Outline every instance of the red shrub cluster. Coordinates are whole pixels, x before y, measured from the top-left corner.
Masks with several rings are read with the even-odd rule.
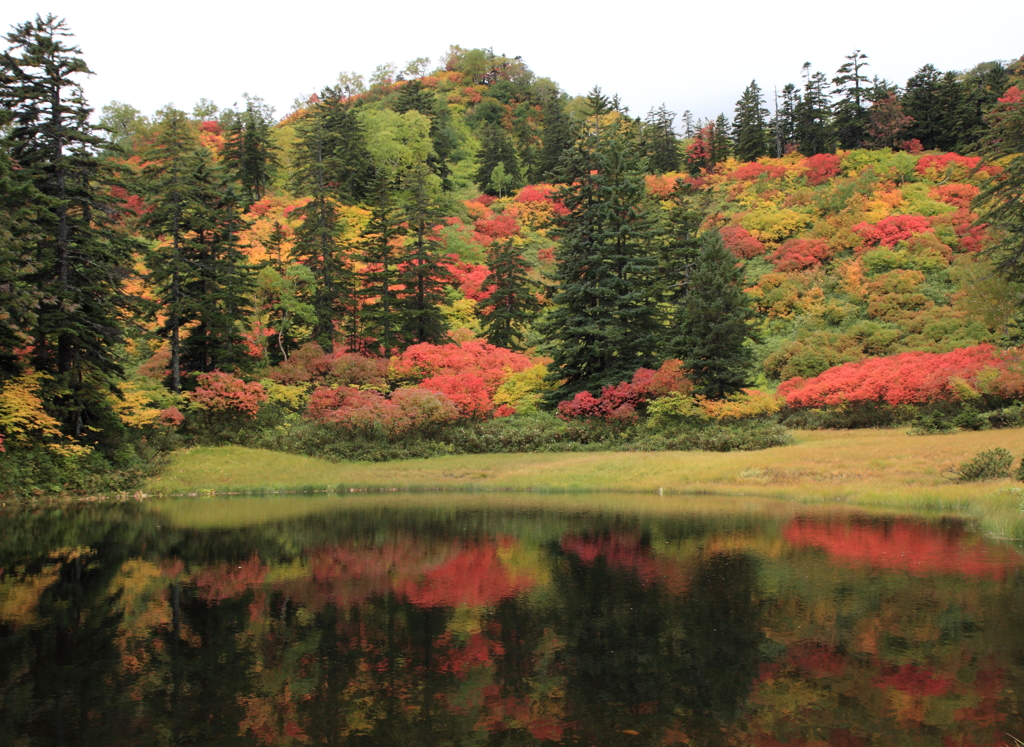
[[[455,261],[448,265],[464,297],[477,302],[486,300],[494,290],[493,286],[484,287],[484,282],[490,273],[488,265],[467,263]]]
[[[969,208],[971,201],[979,194],[980,189],[974,185],[962,183],[947,184],[940,185],[930,190],[929,195],[932,198],[959,208]]]
[[[916,215],[891,215],[882,219],[875,224],[864,222],[852,226],[852,230],[863,238],[866,246],[870,247],[882,245],[891,247],[915,234],[934,230],[926,217]]]
[[[745,229],[739,226],[726,226],[720,230],[721,237],[726,248],[739,258],[748,259],[762,255],[767,251],[763,243],[753,236]]]
[[[729,179],[735,181],[754,181],[766,174],[768,178],[782,178],[787,172],[786,166],[779,164],[767,164],[756,162],[749,162],[741,165],[728,175]]]
[[[551,206],[554,212],[559,215],[567,215],[570,211],[559,201],[552,197],[557,189],[554,185],[543,183],[525,186],[515,197],[515,202],[520,203],[543,203]]]
[[[649,401],[673,392],[687,393],[692,390],[692,384],[685,375],[682,362],[677,360],[668,360],[657,370],[642,368],[637,370],[631,381],[602,387],[601,395],[597,397],[586,391],[578,393],[572,400],[560,402],[558,406],[559,416],[565,419],[584,417],[602,418],[608,420],[630,420],[636,417],[637,408]]]
[[[312,382],[330,382],[337,385],[382,388],[386,385],[388,369],[388,359],[365,356],[359,354],[340,351],[327,355],[317,343],[313,342],[304,345],[292,354],[288,359],[269,371],[268,377],[276,382],[289,385]]]
[[[855,403],[919,404],[960,399],[956,382],[965,382],[980,392],[1002,398],[1011,399],[1024,395],[1024,358],[1021,354],[997,351],[992,345],[985,344],[944,353],[911,352],[888,357],[870,359],[836,366],[811,379],[794,378],[780,384],[778,393],[790,408],[817,407]]]
[[[825,239],[805,238],[787,240],[774,252],[768,258],[778,270],[786,272],[791,271],[797,271],[819,266],[833,255],[834,251]]]
[[[926,178],[936,181],[951,177],[960,180],[970,177],[979,168],[982,159],[978,157],[966,157],[952,152],[939,154],[931,154],[920,157],[915,167],[915,171]]]
[[[202,408],[215,411],[236,411],[252,417],[256,416],[262,403],[267,400],[267,396],[261,384],[254,382],[246,383],[241,379],[230,374],[218,371],[199,374],[197,378],[199,384],[190,396],[192,401],[199,404]]]
[[[806,158],[803,163],[806,170],[806,176],[808,184],[815,186],[823,183],[840,174],[841,170],[841,160],[838,155],[823,153]]]
[[[391,436],[453,422],[458,418],[459,413],[455,403],[443,394],[421,388],[398,389],[389,399],[376,392],[344,386],[334,388],[320,387],[314,391],[307,408],[307,418],[323,424],[332,423],[351,431],[368,433],[378,429]]]

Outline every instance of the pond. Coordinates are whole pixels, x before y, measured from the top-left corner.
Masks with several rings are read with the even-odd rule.
[[[876,513],[746,499],[392,493],[103,503],[0,513],[0,745],[834,745],[1011,745],[1024,734],[1024,551],[1019,544],[985,539],[958,519]]]

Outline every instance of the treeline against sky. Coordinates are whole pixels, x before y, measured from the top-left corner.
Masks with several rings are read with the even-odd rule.
[[[0,156],[0,295],[0,432],[11,482],[88,487],[92,475],[112,470],[128,485],[164,450],[185,441],[256,440],[262,445],[351,457],[337,442],[401,439],[413,433],[455,450],[595,444],[607,436],[649,439],[700,425],[774,417],[787,404],[760,389],[874,355],[1011,344],[1018,335],[1012,238],[1018,216],[999,213],[1019,171],[1020,64],[985,63],[970,71],[942,73],[927,65],[901,87],[869,75],[867,55],[854,51],[832,79],[804,65],[801,86],[787,85],[768,103],[755,81],[742,93],[733,116],[700,121],[659,108],[638,119],[599,88],[573,99],[518,59],[453,47],[436,70],[424,60],[378,68],[368,85],[352,73],[300,103],[280,121],[258,97],[246,96],[244,109],[223,109],[203,100],[190,114],[168,106],[150,117],[118,101],[102,108],[98,127],[76,81],[88,70],[63,23],[49,16],[15,27],[0,61],[0,95],[5,109]],[[1013,401],[1017,389],[967,381],[989,410]],[[479,430],[495,416],[525,430],[514,437]],[[565,435],[573,418],[586,420],[591,435]],[[967,401],[939,385],[957,409]],[[477,428],[450,438],[451,427]]]

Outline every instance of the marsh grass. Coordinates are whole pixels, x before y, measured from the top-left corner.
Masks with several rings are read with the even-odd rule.
[[[793,445],[752,452],[591,452],[465,455],[377,463],[357,462],[334,463],[290,454],[232,446],[196,448],[176,454],[162,475],[148,482],[146,492],[165,495],[302,493],[370,491],[543,491],[547,493],[598,492],[758,496],[807,504],[821,502],[953,513],[983,520],[992,533],[1019,538],[1024,532],[1020,511],[1021,496],[1006,490],[1020,484],[1008,479],[956,484],[942,478],[942,472],[986,449],[1006,448],[1018,459],[1024,451],[1024,429],[977,431],[917,437],[895,430],[866,429],[850,431],[796,431]]]

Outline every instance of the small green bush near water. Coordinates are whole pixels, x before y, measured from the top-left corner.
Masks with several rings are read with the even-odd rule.
[[[1013,461],[1013,457],[1010,452],[1001,447],[981,452],[971,459],[961,464],[955,469],[946,471],[954,475],[948,479],[964,482],[1005,478],[1010,476],[1010,469]],[[1017,473],[1019,477],[1022,473],[1022,469],[1018,468]]]

